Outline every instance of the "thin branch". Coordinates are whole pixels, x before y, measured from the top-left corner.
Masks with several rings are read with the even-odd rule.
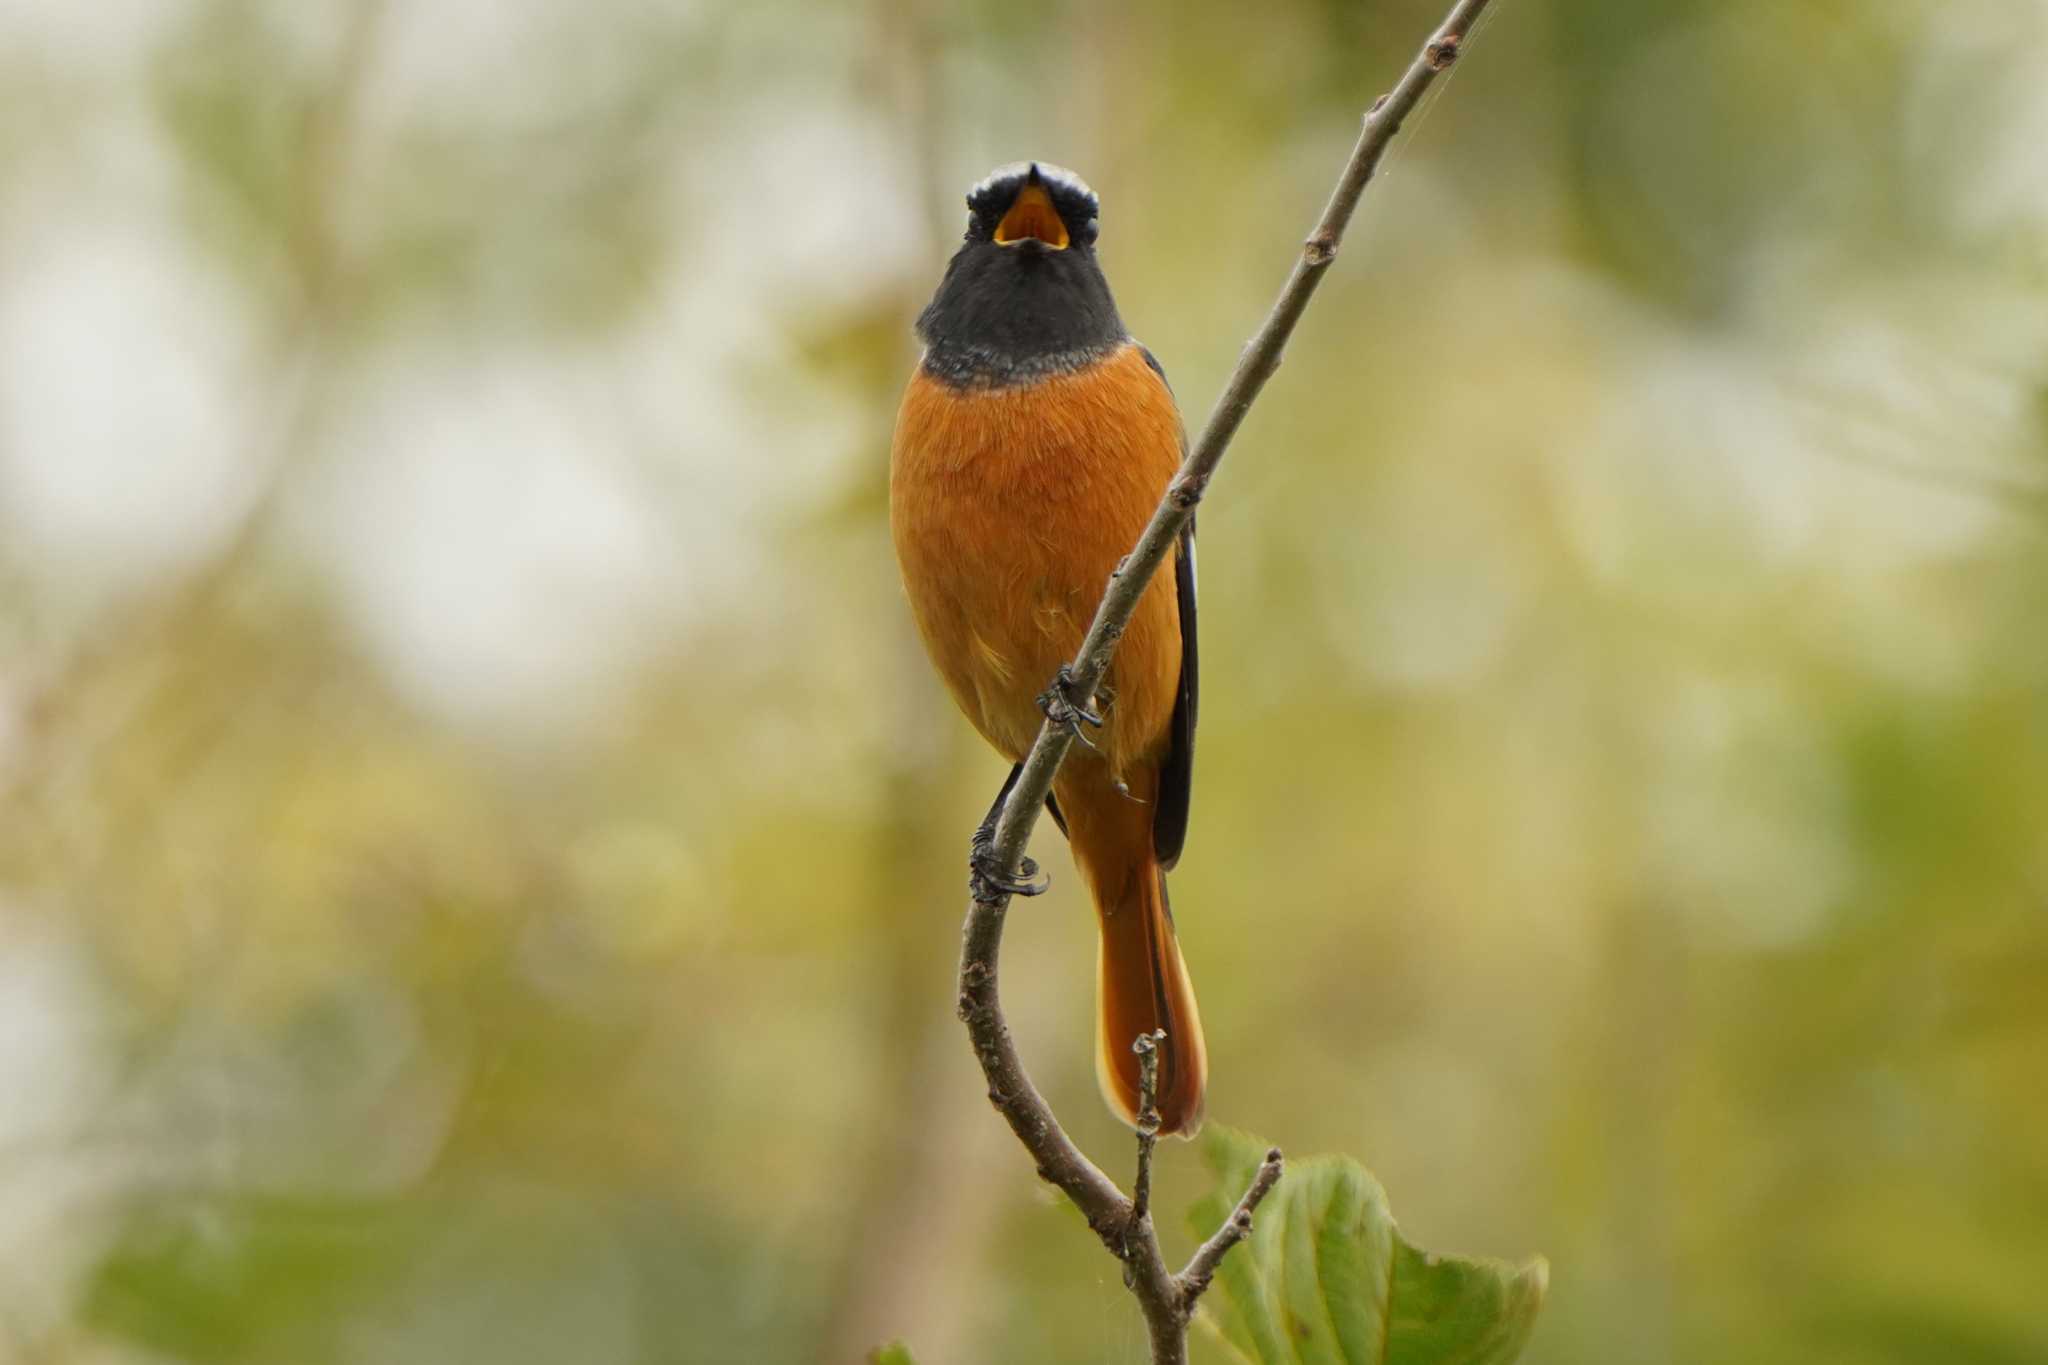
[[[1140,1088],[1137,1120],[1138,1160],[1132,1195],[1134,1225],[1149,1217],[1152,1164],[1161,1118],[1156,1106],[1159,1043],[1167,1037],[1165,1030],[1156,1030],[1150,1033],[1138,1035],[1131,1046],[1140,1058]]]
[[[1190,1307],[1208,1287],[1224,1256],[1253,1230],[1253,1214],[1283,1174],[1283,1156],[1278,1147],[1270,1149],[1247,1190],[1231,1214],[1212,1236],[1198,1248],[1178,1277]]]
[[[1395,86],[1371,107],[1343,172],[1270,313],[1243,352],[1203,429],[1135,547],[1112,576],[1079,651],[1060,679],[1064,696],[1087,708],[1142,594],[1193,515],[1221,459],[1259,393],[1281,362],[1284,347],[1336,254],[1354,210],[1393,136],[1439,74],[1451,66],[1490,0],[1458,0]],[[1245,1235],[1253,1209],[1279,1175],[1279,1153],[1273,1152],[1231,1218],[1191,1261],[1189,1274],[1177,1277],[1167,1270],[1149,1217],[1075,1146],[1027,1075],[1002,1012],[997,967],[1009,895],[993,889],[971,903],[963,934],[959,1011],[989,1086],[989,1097],[1033,1158],[1040,1176],[1066,1193],[1108,1249],[1124,1261],[1130,1286],[1146,1318],[1155,1365],[1185,1365],[1187,1324],[1194,1300],[1224,1254]],[[1027,756],[997,820],[992,847],[1007,878],[1016,878],[1030,834],[1073,736],[1073,727],[1047,719]],[[1140,1172],[1149,1185],[1149,1154],[1141,1137]]]

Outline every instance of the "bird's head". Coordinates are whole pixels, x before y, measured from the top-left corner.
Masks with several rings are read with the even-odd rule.
[[[1001,166],[968,190],[966,233],[931,303],[918,320],[918,332],[927,344],[926,371],[960,384],[997,385],[1022,382],[1092,363],[1128,340],[1094,250],[1098,232],[1098,199],[1081,177],[1048,162],[1029,161]]]

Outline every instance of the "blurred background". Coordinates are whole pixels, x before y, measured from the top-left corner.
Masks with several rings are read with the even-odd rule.
[[[1039,1186],[993,1113],[951,1011],[966,837],[1003,773],[938,692],[907,621],[885,525],[885,450],[921,307],[958,235],[963,189],[997,162],[1032,155],[1078,168],[1102,194],[1106,270],[1197,425],[1311,225],[1366,107],[1441,16],[1443,0],[1058,5],[486,0],[0,0],[0,1362],[842,1362],[901,1334],[928,1365],[1137,1361],[1144,1341],[1113,1264]],[[1553,1261],[1533,1363],[2048,1361],[2048,6],[2037,0],[1504,0],[1403,139],[1202,514],[1205,678],[1193,833],[1173,890],[1210,1037],[1213,1119],[1370,1163],[1420,1245]],[[1013,914],[1005,976],[1025,1055],[1080,1142],[1119,1174],[1130,1158],[1091,1075],[1093,927],[1052,828],[1037,836],[1057,889]],[[1178,1211],[1206,1186],[1195,1149],[1170,1145],[1159,1198]]]

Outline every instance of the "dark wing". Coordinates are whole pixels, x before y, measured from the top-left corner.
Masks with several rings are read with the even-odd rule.
[[[1177,862],[1184,845],[1190,813],[1195,728],[1197,721],[1199,672],[1196,621],[1197,614],[1194,527],[1192,522],[1179,539],[1174,559],[1181,642],[1181,662],[1178,691],[1169,731],[1169,747],[1161,771],[1153,833],[1155,852],[1162,868],[1170,870]]]
[[[1181,642],[1181,662],[1176,702],[1169,729],[1169,747],[1161,770],[1153,834],[1155,853],[1162,868],[1170,870],[1177,862],[1185,842],[1191,806],[1192,770],[1198,703],[1197,591],[1195,541],[1195,526],[1192,518],[1177,543],[1173,560]],[[1145,361],[1166,384],[1165,372],[1151,352],[1140,347]],[[1186,440],[1183,430],[1182,443],[1184,456]]]

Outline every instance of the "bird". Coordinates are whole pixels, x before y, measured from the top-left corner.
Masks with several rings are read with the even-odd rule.
[[[1192,1137],[1201,1126],[1208,1060],[1195,995],[1176,932],[1164,878],[1181,856],[1189,821],[1198,684],[1195,536],[1191,523],[1144,592],[1089,708],[1067,674],[1109,581],[1153,514],[1185,454],[1186,430],[1160,362],[1125,329],[1097,255],[1099,198],[1077,174],[1044,161],[1005,164],[968,190],[965,234],[915,327],[924,349],[901,401],[890,456],[891,533],[912,615],[938,673],[969,722],[1013,768],[973,843],[970,878],[977,895],[1044,890],[1028,858],[1020,879],[1006,879],[991,850],[994,822],[1047,715],[1077,732],[1047,801],[1092,899],[1098,920],[1096,1072],[1106,1102],[1125,1123],[1141,1127],[1139,1035],[1156,1035],[1158,1133]]]

